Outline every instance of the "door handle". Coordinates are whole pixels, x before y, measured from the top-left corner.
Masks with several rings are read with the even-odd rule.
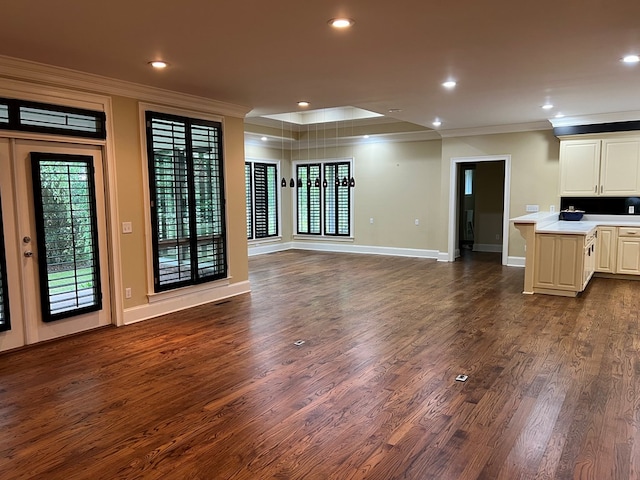
[[[33,252],[31,251],[25,251],[23,255],[27,258],[31,258],[33,256]]]

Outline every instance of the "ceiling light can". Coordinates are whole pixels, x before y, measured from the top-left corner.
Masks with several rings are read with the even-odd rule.
[[[166,62],[158,60],[154,61],[149,62],[149,63],[153,68],[160,69],[166,68],[168,65]]]
[[[635,54],[630,54],[632,55],[627,55],[622,58],[622,62],[627,63],[636,63],[640,62],[640,56]]]
[[[307,107],[311,104],[307,101],[300,101],[296,104],[300,107]]]
[[[331,19],[328,21],[329,25],[333,27],[333,28],[342,29],[351,27],[355,23],[354,20],[348,18],[340,17],[339,18],[335,18]]]

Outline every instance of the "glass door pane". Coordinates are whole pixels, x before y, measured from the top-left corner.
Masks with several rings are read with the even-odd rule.
[[[48,322],[100,310],[102,306],[101,296],[94,178],[93,157],[87,156],[44,153],[31,153],[36,230],[38,234],[39,270],[42,313],[42,320]]]

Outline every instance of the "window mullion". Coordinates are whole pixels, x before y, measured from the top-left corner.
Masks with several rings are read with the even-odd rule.
[[[190,252],[191,278],[195,282],[198,278],[198,241],[196,215],[196,194],[194,164],[194,156],[192,140],[192,124],[190,121],[186,126],[185,130],[186,138],[186,148],[185,157],[187,175],[188,205],[189,238]]]

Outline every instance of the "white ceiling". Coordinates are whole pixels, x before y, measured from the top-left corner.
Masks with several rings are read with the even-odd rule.
[[[297,111],[296,101],[309,100],[313,109],[353,106],[430,128],[435,117],[442,119],[441,130],[459,129],[545,122],[559,111],[567,115],[565,122],[586,123],[606,113],[607,121],[640,119],[640,64],[629,66],[618,61],[625,54],[640,53],[640,0],[528,1],[501,0],[440,2],[420,0],[315,0],[239,1],[205,0],[111,0],[105,3],[83,0],[7,1],[1,6],[0,54],[196,95],[252,108],[249,117]],[[326,25],[329,18],[346,15],[357,22],[349,31],[337,31]],[[165,71],[153,71],[146,62],[162,58],[171,64]],[[459,82],[454,91],[445,90],[440,84],[451,77]],[[548,100],[557,107],[547,112],[539,107]]]

